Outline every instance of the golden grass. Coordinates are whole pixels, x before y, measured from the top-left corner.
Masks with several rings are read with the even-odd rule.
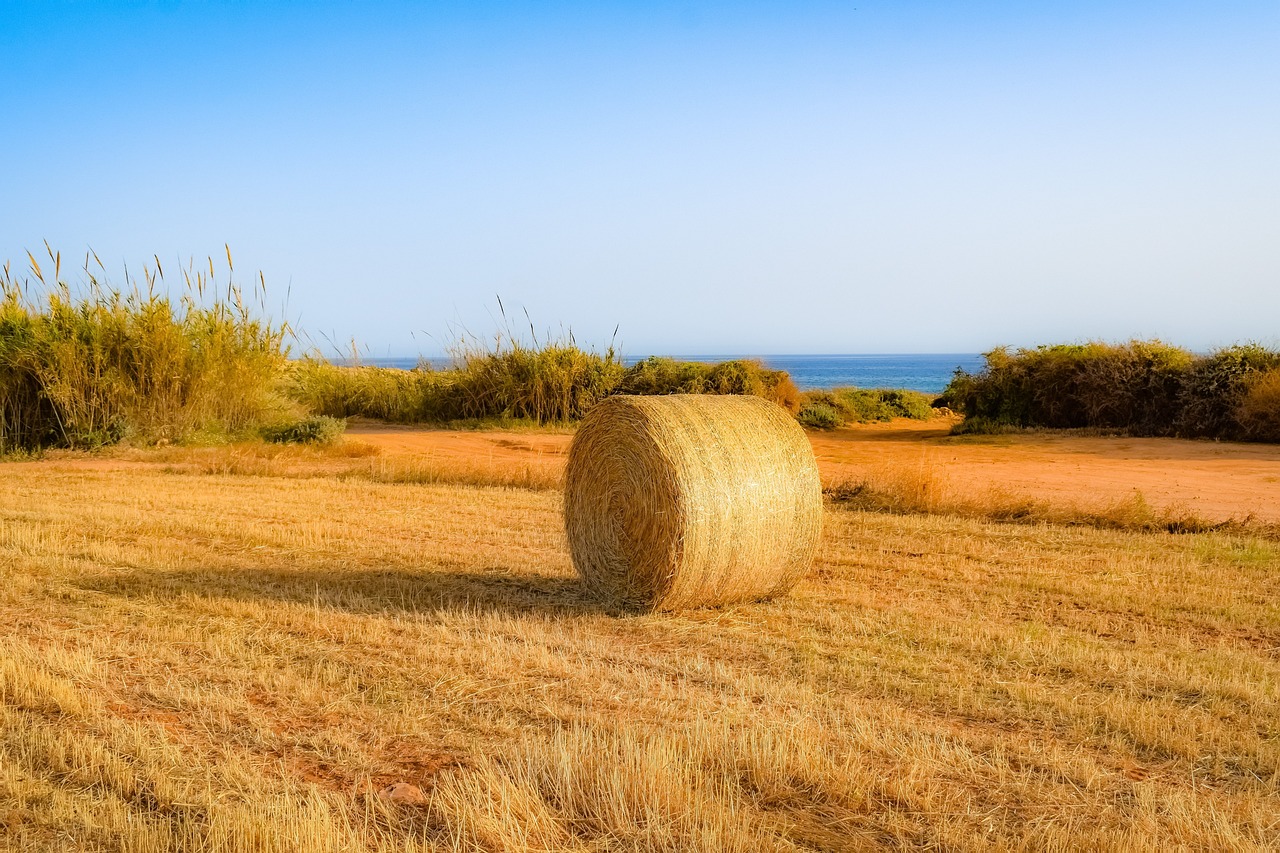
[[[161,451],[149,460],[56,458],[0,468],[0,850],[638,850],[1081,849],[1268,849],[1280,844],[1280,545],[1257,537],[1209,533],[1182,536],[829,508],[816,569],[785,599],[728,610],[625,616],[600,610],[584,593],[567,558],[558,491],[388,482],[344,473],[388,458],[292,450],[205,474],[196,451]],[[430,796],[422,807],[388,805],[372,792],[395,780],[420,785]],[[209,464],[235,450],[207,450]]]
[[[829,477],[823,486],[824,496],[846,509],[903,514],[938,514],[990,521],[1081,526],[1128,531],[1182,533],[1225,532],[1280,540],[1280,525],[1262,520],[1251,514],[1240,517],[1208,519],[1180,504],[1154,507],[1138,489],[1123,497],[1075,501],[1052,500],[996,486],[981,491],[966,483],[958,483],[944,473],[927,452],[922,452],[916,464],[896,462],[873,466],[859,475]]]
[[[106,459],[120,459],[144,468],[159,468],[168,473],[269,477],[306,479],[313,478],[359,479],[383,483],[477,485],[536,490],[560,489],[564,473],[556,460],[535,458],[517,461],[435,457],[428,455],[386,454],[380,447],[356,440],[347,439],[332,445],[277,445],[254,442],[208,447],[173,447],[156,450],[130,450],[101,455]]]

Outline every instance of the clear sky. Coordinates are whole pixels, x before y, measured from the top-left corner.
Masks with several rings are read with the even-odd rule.
[[[1091,338],[1158,337],[1193,348],[1280,337],[1280,2],[1058,2],[386,3],[263,3],[0,2],[0,256],[19,265],[46,240],[71,258],[92,245],[109,268],[234,251],[238,270],[265,272],[272,308],[313,334],[360,341],[372,356],[437,354],[451,327],[486,335],[495,330],[496,295],[539,327],[570,327],[580,343],[607,344],[616,325],[626,353],[955,352]]]

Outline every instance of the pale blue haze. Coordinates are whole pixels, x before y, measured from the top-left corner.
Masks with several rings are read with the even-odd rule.
[[[337,3],[3,2],[0,17],[0,254],[17,266],[46,239],[72,257],[91,245],[110,266],[217,254],[230,242],[240,270],[265,272],[271,306],[320,341],[357,339],[370,356],[437,354],[460,328],[485,337],[498,327],[497,293],[522,325],[526,307],[540,332],[568,326],[579,342],[605,348],[614,337],[627,352],[977,352],[998,345],[1155,335],[1196,350],[1250,338],[1276,343],[1280,301],[1280,2],[1129,2]]]

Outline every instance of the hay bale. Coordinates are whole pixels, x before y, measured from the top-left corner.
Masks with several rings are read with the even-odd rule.
[[[674,395],[654,397],[614,396],[592,407],[571,443],[566,475],[565,522],[573,563],[591,591],[612,604],[629,608],[671,610],[684,607],[729,604],[785,594],[809,568],[818,544],[822,518],[821,484],[811,445],[797,422],[778,405],[753,396]]]

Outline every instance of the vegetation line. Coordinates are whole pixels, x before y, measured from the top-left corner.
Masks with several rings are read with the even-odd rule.
[[[746,394],[773,400],[810,429],[828,429],[855,422],[934,417],[936,403],[965,415],[956,432],[982,433],[1028,428],[1118,429],[1130,434],[1280,441],[1280,352],[1250,342],[1199,355],[1156,341],[1062,345],[988,351],[981,372],[958,371],[939,401],[913,391],[850,388],[800,393],[787,373],[747,359],[708,365],[654,356],[627,367],[612,348],[600,353],[579,348],[571,335],[528,342],[508,328],[489,345],[470,338],[455,342],[453,365],[447,370],[338,366],[317,357],[289,360],[292,328],[261,317],[265,283],[260,277],[248,294],[236,284],[229,249],[224,280],[212,260],[182,270],[183,290],[171,298],[160,259],[118,287],[109,283],[97,255],[86,253],[82,282],[74,288],[62,278],[62,255],[46,246],[52,278],[31,254],[29,277],[14,277],[7,263],[0,274],[0,456],[55,447],[90,449],[123,441],[141,445],[185,441],[200,437],[261,437],[284,443],[332,441],[344,428],[338,419],[359,416],[400,423],[525,422],[540,424],[573,424],[595,403],[613,394]]]
[[[601,354],[579,348],[571,335],[528,343],[508,329],[491,344],[463,338],[454,345],[454,366],[444,370],[336,366],[316,357],[290,361],[290,326],[262,318],[266,283],[260,276],[248,294],[236,284],[230,250],[224,278],[211,258],[182,270],[182,295],[171,297],[160,259],[143,267],[141,281],[126,272],[124,286],[112,286],[97,255],[86,253],[81,282],[73,287],[62,276],[62,255],[46,246],[53,274],[51,278],[32,255],[29,277],[14,276],[6,263],[0,278],[0,456],[49,448],[91,449],[124,441],[143,446],[199,438],[261,437],[282,443],[332,441],[343,429],[334,419],[361,416],[402,423],[521,421],[543,424],[574,423],[595,403],[612,394],[746,394],[770,399],[816,429],[853,421],[933,416],[926,397],[912,392],[854,390],[804,395],[785,373],[745,359],[709,365],[654,356],[627,368],[612,348]]]
[[[1203,356],[1154,340],[1112,344],[1097,342],[1010,350],[1002,346],[984,354],[985,368],[974,374],[958,370],[941,401],[966,415],[957,432],[990,433],[1030,427],[1119,429],[1134,436],[1206,437],[1233,440],[1280,441],[1280,352],[1255,343],[1232,345]]]

